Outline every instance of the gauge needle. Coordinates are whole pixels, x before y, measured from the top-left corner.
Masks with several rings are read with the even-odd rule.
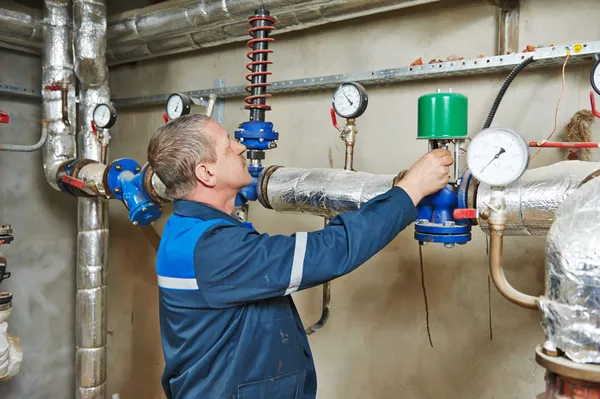
[[[505,149],[501,147],[499,151],[490,162],[483,167],[480,173],[481,173],[495,160],[499,158],[499,156],[505,152]]]
[[[346,98],[350,104],[351,105],[353,105],[353,102],[349,99],[345,93],[342,94],[346,97]]]

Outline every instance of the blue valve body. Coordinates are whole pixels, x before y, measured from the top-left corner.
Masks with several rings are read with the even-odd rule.
[[[273,123],[262,121],[249,121],[241,124],[239,129],[235,131],[235,138],[241,143],[245,145],[248,150],[254,150],[263,151],[271,149],[275,146],[273,143],[279,139],[279,133],[273,129]],[[257,185],[258,178],[264,167],[261,163],[257,164],[249,164],[248,170],[252,178],[251,184],[240,190],[236,197],[235,205],[240,206],[249,201],[254,201],[258,200]]]
[[[128,214],[129,218],[134,225],[145,226],[159,219],[162,214],[162,208],[159,204],[152,200],[146,191],[144,185],[147,169],[141,169],[139,164],[134,160],[125,158],[115,161],[109,168],[107,178],[108,187],[114,197],[124,202],[129,211]]]
[[[278,140],[279,136],[278,132],[273,129],[273,125],[271,122],[257,121],[249,121],[241,124],[239,129],[235,131],[235,137],[250,150],[267,150],[271,148],[271,142]]]
[[[426,197],[417,205],[418,215],[415,227],[414,238],[421,242],[431,242],[449,244],[463,244],[471,241],[471,228],[470,223],[463,220],[455,220],[453,216],[454,209],[459,208],[458,189],[451,185],[447,185],[444,189],[436,193]]]

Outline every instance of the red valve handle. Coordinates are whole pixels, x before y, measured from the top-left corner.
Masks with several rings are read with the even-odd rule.
[[[477,209],[464,208],[454,209],[453,215],[454,219],[458,220],[461,219],[474,219],[478,217],[478,214]]]
[[[62,175],[61,180],[65,183],[80,189],[83,189],[85,186],[85,182],[67,175]]]
[[[166,112],[165,114],[164,112],[163,117],[165,124],[169,122],[168,116]]]
[[[0,111],[0,123],[9,123],[10,119],[9,114],[3,111]]]
[[[334,108],[331,108],[330,111],[330,113],[333,125],[335,128],[335,129],[339,131],[340,129],[337,123],[336,113],[335,112]]]
[[[598,118],[600,118],[600,112],[596,110],[594,92],[592,91],[590,91],[590,98],[592,113]]]
[[[58,91],[62,90],[62,87],[57,85],[46,85],[44,88],[45,90]]]
[[[95,136],[97,136],[97,129],[95,124],[93,120],[90,121],[92,131]]]

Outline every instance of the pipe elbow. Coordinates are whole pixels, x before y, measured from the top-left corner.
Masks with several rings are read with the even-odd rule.
[[[503,226],[498,224],[490,223],[490,249],[489,262],[491,278],[499,292],[508,300],[520,306],[530,309],[538,309],[538,298],[530,295],[525,294],[515,289],[507,280],[503,270],[502,263],[503,235]]]

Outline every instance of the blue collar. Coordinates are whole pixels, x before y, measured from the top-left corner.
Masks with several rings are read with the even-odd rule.
[[[181,216],[188,217],[198,218],[206,221],[216,219],[222,219],[230,221],[238,225],[242,226],[242,220],[226,213],[212,206],[203,203],[187,200],[175,200],[173,204],[174,213]]]

